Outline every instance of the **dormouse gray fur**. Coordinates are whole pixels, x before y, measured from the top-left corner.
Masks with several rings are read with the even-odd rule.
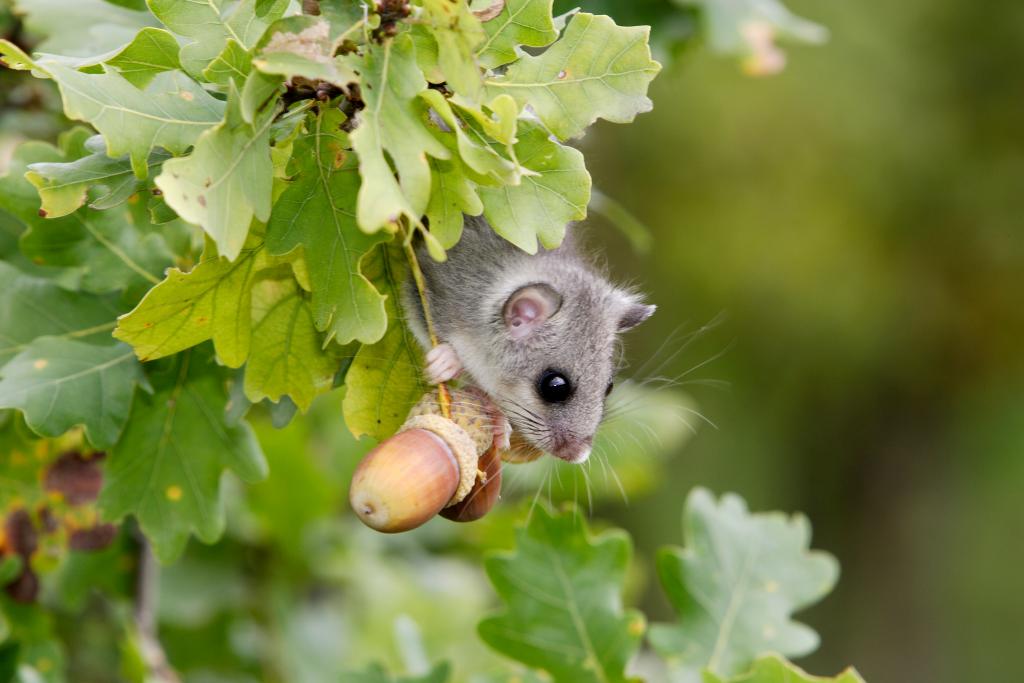
[[[472,382],[489,395],[506,416],[514,430],[538,448],[570,462],[582,462],[588,457],[613,378],[617,335],[649,318],[655,307],[642,303],[637,295],[612,285],[580,256],[570,236],[559,248],[529,255],[495,234],[483,218],[466,217],[462,238],[443,263],[434,262],[421,247],[421,262],[431,314],[440,342],[449,344]],[[431,349],[418,297],[411,283],[405,287],[405,307],[412,330],[426,350]]]

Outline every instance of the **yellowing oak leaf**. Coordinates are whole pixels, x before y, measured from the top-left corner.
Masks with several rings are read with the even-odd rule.
[[[403,324],[400,306],[401,292],[407,269],[403,252],[397,245],[377,245],[365,261],[364,270],[376,287],[387,295],[386,304],[390,324],[384,337],[375,344],[366,344],[360,347],[346,375],[346,392],[343,404],[345,423],[356,438],[366,434],[379,441],[393,434],[406,418],[409,411],[426,389],[422,376],[422,351],[407,326]]]
[[[405,33],[392,40],[366,46],[364,55],[356,67],[362,76],[362,94],[366,107],[358,113],[357,127],[351,136],[352,143],[359,156],[359,167],[362,183],[358,195],[357,210],[358,224],[365,232],[374,232],[396,222],[402,215],[418,223],[429,201],[430,189],[430,168],[427,155],[442,159],[449,158],[449,151],[429,133],[425,124],[426,110],[418,96],[427,85],[415,61],[412,41]]]
[[[259,282],[253,289],[253,311],[254,319],[251,352],[245,368],[244,388],[247,398],[254,403],[266,398],[276,402],[286,395],[303,411],[307,410],[315,397],[331,388],[339,363],[324,350],[322,335],[316,330],[307,294],[291,277],[280,280],[269,279]]]
[[[251,342],[252,312],[251,287],[256,273],[268,264],[262,241],[253,239],[234,262],[222,257],[207,258],[187,273],[169,268],[165,280],[151,289],[133,310],[119,319],[113,336],[132,345],[140,360],[149,361],[177,353],[212,338],[219,361],[230,367],[240,367],[248,356]]]
[[[423,10],[420,25],[430,34],[437,52],[437,66],[444,79],[453,89],[471,100],[476,100],[481,92],[483,83],[481,71],[476,59],[476,48],[486,37],[479,20],[470,10],[468,2],[444,0],[423,0]]]
[[[244,120],[239,109],[240,95],[232,82],[225,120],[207,131],[198,139],[190,155],[169,160],[164,163],[162,172],[155,182],[162,191],[166,202],[184,220],[200,226],[216,243],[220,254],[232,260],[238,256],[247,238],[253,218],[264,222],[269,218],[272,200],[273,165],[271,159],[269,131],[274,119],[272,109],[251,124]]]
[[[106,210],[127,201],[143,184],[134,176],[128,156],[112,158],[105,153],[105,143],[102,136],[93,136],[86,141],[85,148],[91,154],[71,161],[60,160],[30,163],[24,177],[38,190],[42,209],[48,218],[55,218],[71,214],[86,202],[88,189],[101,185],[102,191],[94,194],[88,204],[91,209]],[[171,156],[162,150],[155,150],[150,156],[148,164],[150,171]]]
[[[517,185],[524,171],[515,160],[504,158],[497,150],[501,146],[492,144],[485,132],[472,125],[477,121],[472,115],[466,122],[459,116],[445,97],[438,90],[427,90],[420,94],[444,126],[447,132],[455,137],[455,149],[465,165],[482,176],[488,176],[484,183]],[[481,112],[476,115],[483,119],[487,119]],[[460,107],[459,112],[467,111],[465,107]],[[514,137],[514,130],[509,137]]]
[[[590,194],[591,180],[585,166],[582,153],[575,149],[553,141],[537,123],[523,121],[521,125],[521,133],[515,148],[520,164],[534,173],[524,177],[518,186],[478,187],[478,193],[483,203],[484,215],[496,232],[526,252],[536,253],[539,241],[545,248],[553,248],[562,242],[567,222],[585,218]]]
[[[462,233],[465,215],[478,216],[483,212],[483,205],[477,193],[475,184],[470,178],[467,170],[459,159],[452,159],[447,161],[431,159],[432,187],[430,202],[426,210],[430,231],[444,249],[450,249],[457,243]]]

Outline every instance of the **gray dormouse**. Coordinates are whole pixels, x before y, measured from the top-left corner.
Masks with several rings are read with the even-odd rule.
[[[432,383],[447,381],[465,371],[472,383],[488,395],[519,436],[538,448],[574,464],[586,461],[604,411],[605,400],[613,385],[617,335],[645,321],[656,310],[633,293],[613,285],[581,256],[570,233],[560,247],[529,255],[497,235],[482,217],[466,217],[461,241],[449,252],[447,262],[434,262],[421,246],[419,259],[426,283],[427,298],[440,346],[431,348],[419,299],[411,282],[405,287],[405,305],[411,329],[427,351],[427,379]]]

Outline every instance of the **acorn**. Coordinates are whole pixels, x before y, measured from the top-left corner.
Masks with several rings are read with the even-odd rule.
[[[483,483],[489,484],[487,495],[474,502],[474,513],[481,517],[497,498],[500,476],[490,464],[488,476],[479,470],[481,453],[493,450],[493,432],[490,418],[484,413],[480,402],[458,392],[452,394],[452,419],[442,417],[437,401],[437,393],[426,394],[412,411],[399,433],[382,442],[365,457],[356,470],[350,488],[350,504],[357,515],[367,526],[386,533],[396,533],[418,527],[446,508],[467,499],[483,476]],[[489,500],[487,508],[480,512],[479,504]]]
[[[350,503],[357,516],[369,527],[385,533],[394,533],[414,529],[432,518],[448,504],[457,490],[460,480],[459,464],[448,442],[430,430],[420,428],[403,431],[382,442],[365,457],[356,469],[350,488]]]
[[[496,447],[491,447],[479,458],[478,469],[483,473],[477,479],[473,487],[464,499],[450,506],[443,508],[440,512],[441,516],[454,522],[469,522],[477,520],[485,516],[495,504],[500,496],[502,468],[502,461],[501,454]]]

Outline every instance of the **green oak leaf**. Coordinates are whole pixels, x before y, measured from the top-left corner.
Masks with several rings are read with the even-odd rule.
[[[143,234],[137,230],[128,211],[123,209],[100,211],[85,208],[63,218],[50,220],[38,218],[28,222],[30,230],[23,235],[20,242],[22,252],[36,264],[66,268],[75,276],[81,289],[92,292],[101,293],[123,290],[140,285],[151,286],[157,284],[164,269],[173,262],[174,257],[161,235],[154,233]]]
[[[403,324],[400,305],[401,293],[407,270],[405,258],[401,248],[393,244],[383,245],[378,245],[364,260],[363,271],[376,288],[387,295],[386,305],[387,317],[390,323],[381,341],[361,346],[347,372],[345,380],[346,391],[343,403],[343,412],[346,424],[356,438],[366,434],[379,441],[392,435],[404,421],[409,411],[424,393],[426,386],[422,378],[422,351],[409,329]]]
[[[281,17],[289,4],[287,0],[241,0],[234,2],[223,0],[148,0],[149,9],[170,31],[193,40],[181,49],[180,58],[186,71],[196,77],[221,53],[229,40],[233,40],[248,51],[260,40],[268,26]]]
[[[29,230],[20,236],[20,250],[37,266],[69,268],[67,274],[77,287],[93,292],[102,293],[146,283],[153,284],[159,281],[158,275],[171,261],[173,257],[161,236],[155,233],[143,234],[136,229],[129,211],[125,208],[103,211],[83,209],[59,218],[45,218],[40,215],[39,198],[33,185],[25,177],[25,169],[38,163],[64,162],[64,158],[54,147],[41,143],[26,143],[17,149],[7,175],[0,177],[0,208],[18,218]],[[67,198],[59,197],[58,208],[66,209]]]
[[[659,73],[660,65],[652,60],[648,43],[649,27],[618,27],[608,16],[579,13],[574,16],[560,40],[539,56],[526,55],[509,67],[505,74],[487,80],[487,96],[492,97],[505,93],[510,94],[522,105],[529,104],[548,129],[562,141],[579,135],[599,118],[618,123],[630,122],[639,114],[650,110],[652,105],[646,94],[649,83]]]
[[[552,515],[542,506],[536,506],[526,527],[518,529],[514,552],[488,558],[485,565],[488,576],[505,605],[502,613],[481,621],[478,631],[483,640],[494,649],[533,668],[543,669],[558,683],[624,683],[630,680],[625,673],[626,666],[637,649],[645,628],[643,614],[623,608],[621,595],[631,552],[630,537],[620,530],[612,530],[593,537],[587,531],[585,519],[574,509]]]
[[[0,408],[16,408],[22,411],[29,426],[39,434],[50,437],[59,436],[75,425],[84,425],[87,438],[96,448],[109,448],[116,442],[128,417],[135,385],[142,380],[141,369],[127,345],[98,345],[57,337],[42,337],[33,341],[30,347],[16,356],[0,369]]]
[[[266,462],[247,423],[226,424],[225,411],[228,400],[222,373],[206,354],[189,351],[152,378],[155,393],[136,392],[130,420],[106,464],[104,485],[98,503],[104,518],[116,521],[131,513],[135,516],[160,559],[168,561],[178,556],[193,532],[203,541],[209,543],[217,539],[224,528],[224,512],[219,493],[221,477],[225,469],[231,469],[245,481],[257,481],[267,474]]]
[[[271,214],[273,169],[271,160],[269,131],[273,121],[272,110],[251,125],[243,120],[239,107],[240,95],[232,83],[225,120],[201,135],[190,155],[173,159],[164,163],[162,173],[154,180],[163,193],[166,203],[185,221],[198,225],[214,240],[220,254],[232,260],[237,257],[246,241],[253,218],[265,222]]]
[[[438,61],[438,45],[432,34],[425,26],[414,24],[409,29],[408,34],[413,44],[416,61],[425,79],[432,84],[440,84],[445,82],[445,77],[440,68]]]
[[[148,12],[119,7],[104,0],[17,0],[14,4],[17,13],[24,18],[26,28],[33,34],[45,38],[34,47],[38,52],[68,56],[87,57],[109,53],[129,43],[141,28],[157,24]]]
[[[756,660],[748,672],[736,676],[723,678],[709,671],[703,673],[703,683],[865,683],[860,675],[851,668],[834,677],[827,677],[811,676],[793,664],[776,655],[769,655]]]
[[[463,229],[464,215],[479,216],[483,211],[483,205],[476,191],[475,184],[471,181],[460,159],[444,160],[430,159],[432,175],[432,194],[426,210],[430,232],[437,238],[443,249],[451,249],[459,240]]]
[[[87,144],[93,137],[97,137],[102,138],[102,136],[96,136],[90,127],[83,125],[75,125],[70,128],[58,134],[57,147],[67,159],[76,159],[88,155],[92,150],[88,149]]]
[[[251,352],[245,368],[244,388],[246,396],[252,403],[267,398],[276,403],[286,395],[305,413],[316,396],[331,389],[339,362],[324,351],[322,336],[316,329],[308,296],[292,278],[281,280],[262,280],[253,290],[253,328]]]
[[[284,79],[279,75],[266,74],[258,70],[251,70],[241,91],[241,100],[240,104],[241,114],[244,121],[251,124],[255,122],[257,118],[276,105],[279,97],[283,90]]]
[[[508,184],[518,184],[522,174],[530,175],[530,171],[521,166],[515,150],[519,125],[519,104],[508,94],[499,95],[482,106],[468,102],[456,94],[449,99],[460,119],[466,122],[465,134],[482,144],[486,143],[497,149],[496,154],[500,157],[507,158],[515,169],[515,174],[507,178]],[[503,170],[479,181],[483,184],[494,185],[494,178],[502,179]],[[488,173],[489,169],[484,168],[480,173]]]
[[[27,275],[6,263],[0,262],[0,364],[30,347],[31,343],[39,337],[48,336],[87,340],[91,343],[108,341],[114,328],[114,319],[121,312],[115,298],[96,296],[62,289],[46,280]]]
[[[437,65],[444,79],[453,89],[471,100],[476,100],[482,91],[483,79],[476,58],[476,48],[486,37],[480,22],[470,9],[468,2],[452,2],[448,0],[421,0],[422,5],[421,24],[431,35],[436,44],[437,54]]]
[[[439,91],[431,89],[421,93],[421,98],[428,103],[447,130],[446,137],[454,136],[456,149],[464,164],[480,175],[485,176],[490,184],[519,184],[523,170],[516,162],[505,158],[495,149],[481,132],[458,116],[448,101]]]
[[[839,566],[830,554],[809,550],[810,528],[803,516],[788,518],[780,513],[751,514],[741,498],[727,493],[718,503],[705,489],[695,489],[687,499],[683,520],[685,548],[664,548],[656,558],[659,577],[668,597],[679,616],[677,623],[652,625],[650,638],[653,647],[672,664],[690,672],[705,669],[725,677],[741,674],[763,652],[774,651],[786,656],[803,656],[816,648],[819,639],[811,628],[791,620],[791,614],[820,600],[835,585]]]
[[[338,110],[332,107],[307,123],[310,129],[295,140],[290,169],[293,179],[275,203],[268,227],[267,246],[272,253],[284,254],[302,245],[311,280],[313,313],[317,330],[327,331],[327,338],[346,344],[356,340],[368,343],[376,342],[384,335],[388,322],[383,297],[360,271],[359,262],[374,246],[389,237],[385,232],[366,234],[358,228],[354,209],[360,184],[358,159],[351,152],[348,135],[341,129],[346,117]]]
[[[173,268],[168,270],[166,279],[151,289],[132,311],[118,319],[114,337],[131,344],[140,360],[149,361],[177,353],[212,338],[218,359],[229,367],[240,367],[249,355],[252,325],[251,287],[256,273],[269,265],[262,240],[254,236],[234,262],[222,257],[205,258],[188,273]]]
[[[504,93],[494,98],[483,107],[467,102],[457,94],[452,96],[451,101],[463,114],[470,116],[480,129],[492,139],[505,145],[510,149],[515,141],[518,123],[519,106],[513,97]]]
[[[585,218],[590,194],[591,181],[581,152],[551,140],[543,129],[535,123],[522,121],[519,140],[514,146],[521,165],[537,174],[524,176],[519,186],[479,187],[478,192],[484,208],[484,215],[497,233],[528,253],[536,253],[538,239],[545,248],[553,248],[562,242],[567,222]]]
[[[245,82],[251,70],[251,56],[247,50],[241,46],[233,39],[229,39],[224,48],[209,64],[203,71],[203,77],[209,82],[220,85],[225,86],[230,82],[234,82],[235,86],[240,89],[244,87]]]
[[[81,64],[77,67],[89,73],[103,73],[102,63],[112,66],[127,80],[138,88],[145,88],[156,75],[167,71],[180,70],[181,66],[178,55],[179,45],[173,35],[165,30],[148,26],[141,30],[128,45],[111,57],[106,57],[94,64]]]
[[[430,672],[422,675],[392,676],[380,663],[374,663],[361,672],[347,672],[342,674],[339,683],[447,683],[450,678],[450,666],[446,663],[437,664]]]
[[[116,297],[95,295],[63,289],[46,279],[26,275],[7,263],[0,261],[0,363],[4,363],[17,354],[29,348],[32,341],[41,336],[56,336],[69,339],[78,339],[92,343],[109,341],[115,318],[122,312]]]
[[[41,200],[41,208],[49,219],[64,216],[75,211],[86,202],[88,190],[96,185],[101,189],[89,201],[89,207],[98,210],[113,208],[128,200],[142,186],[132,171],[130,159],[125,155],[114,159],[105,154],[106,144],[102,136],[89,137],[85,144],[88,155],[71,161],[29,163],[25,177],[36,189]],[[149,169],[159,166],[171,156],[159,148],[151,153],[148,162]]]
[[[366,107],[358,113],[358,125],[350,139],[360,158],[359,168],[362,182],[358,195],[357,210],[358,224],[366,232],[375,232],[405,216],[415,223],[419,221],[429,201],[430,189],[430,169],[427,156],[444,159],[450,156],[448,150],[430,134],[425,125],[425,113],[418,97],[426,84],[414,58],[412,41],[406,33],[392,40],[366,46],[363,58],[355,63],[362,77],[361,91]],[[391,168],[388,157],[393,161],[395,168]]]
[[[478,49],[478,56],[484,67],[493,68],[515,61],[518,57],[516,50],[518,46],[545,47],[556,40],[558,33],[552,20],[552,10],[553,0],[505,0],[502,11],[494,18],[482,24],[487,37]]]
[[[144,90],[140,90],[115,71],[89,75],[56,63],[40,63],[38,67],[45,70],[57,83],[62,95],[66,115],[70,118],[89,122],[105,137],[108,157],[118,157],[126,153],[130,156],[133,170],[140,179],[146,177],[150,152],[155,147],[162,147],[173,153],[184,153],[205,130],[221,122],[223,114],[223,104],[178,70],[158,73]]]
[[[362,20],[367,17],[367,4],[360,0],[332,0],[320,3],[320,16],[327,20],[330,26],[332,41],[339,42],[345,38],[357,39],[355,32],[363,27]]]

